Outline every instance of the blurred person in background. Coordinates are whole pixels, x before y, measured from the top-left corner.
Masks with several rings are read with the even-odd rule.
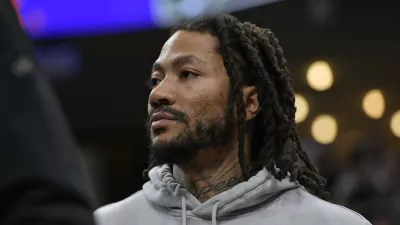
[[[390,225],[397,224],[396,221],[400,221],[400,191],[398,175],[400,172],[399,167],[400,167],[398,151],[386,149],[384,142],[379,139],[378,135],[372,134],[362,136],[355,147],[349,154],[349,165],[347,169],[340,173],[334,183],[331,191],[332,195],[332,200],[336,202],[350,207],[363,215],[374,224]]]
[[[70,133],[59,105],[46,81],[36,73],[33,46],[31,42],[20,26],[15,12],[9,0],[0,0],[0,157],[0,225],[57,225],[65,224],[72,225],[89,225],[94,224],[92,205],[85,186],[86,182],[82,173],[76,145]]]
[[[94,213],[100,225],[147,224],[219,224],[267,224],[331,224],[366,225],[370,223],[360,215],[343,207],[329,203],[315,196],[325,197],[325,180],[319,174],[300,145],[295,122],[294,94],[289,73],[283,51],[273,33],[248,22],[243,23],[229,15],[224,14],[215,17],[201,18],[183,22],[174,29],[153,66],[150,83],[151,89],[148,102],[148,119],[147,128],[151,139],[149,168],[144,173],[151,179],[145,183],[142,190],[119,202],[101,208]]]

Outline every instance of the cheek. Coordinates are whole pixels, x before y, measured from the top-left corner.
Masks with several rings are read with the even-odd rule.
[[[197,83],[195,86],[191,86],[185,90],[186,96],[186,101],[188,104],[184,107],[188,110],[187,112],[189,117],[191,121],[199,120],[203,120],[218,119],[225,116],[225,111],[228,101],[229,79],[227,76],[220,79],[210,77],[205,78],[201,83]]]
[[[224,94],[225,93],[219,92],[213,93],[209,91],[201,95],[197,95],[196,97],[192,99],[192,104],[191,109],[192,115],[191,117],[195,119],[201,119],[202,118],[206,120],[209,119],[215,119],[223,117],[224,115],[225,110],[224,110],[227,105],[227,100]]]

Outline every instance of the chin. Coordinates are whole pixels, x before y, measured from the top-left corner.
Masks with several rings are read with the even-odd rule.
[[[155,135],[154,133],[152,136],[152,143],[155,145],[157,145],[157,143],[163,143],[172,141],[177,135],[177,134],[178,133],[169,131],[165,131],[160,133],[159,133]]]
[[[156,165],[171,164],[183,164],[195,158],[197,150],[184,142],[179,141],[179,133],[174,135],[167,134],[157,135],[155,138],[154,137],[150,146],[151,158],[154,159]]]
[[[163,139],[161,140],[170,139],[177,137],[184,129],[183,127],[174,125],[176,126],[168,126],[162,127],[158,129],[152,131],[151,136],[153,140],[158,139]]]

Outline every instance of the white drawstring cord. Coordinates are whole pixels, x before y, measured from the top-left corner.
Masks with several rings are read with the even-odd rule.
[[[217,220],[216,216],[217,218],[217,213],[218,207],[220,203],[218,201],[214,206],[212,212],[212,225],[217,225]]]
[[[182,196],[182,225],[186,225],[186,200],[184,196]]]

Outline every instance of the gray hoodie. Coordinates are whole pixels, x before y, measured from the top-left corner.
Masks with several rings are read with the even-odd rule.
[[[191,225],[283,225],[371,225],[368,221],[355,212],[345,208],[322,200],[310,194],[296,182],[291,182],[287,179],[280,181],[276,179],[265,169],[261,170],[247,181],[239,184],[228,190],[217,195],[203,203],[199,202],[191,193],[176,182],[172,175],[171,169],[165,165],[160,167],[153,168],[149,173],[150,181],[144,184],[142,190],[119,202],[102,207],[95,212],[95,216],[99,225]]]

